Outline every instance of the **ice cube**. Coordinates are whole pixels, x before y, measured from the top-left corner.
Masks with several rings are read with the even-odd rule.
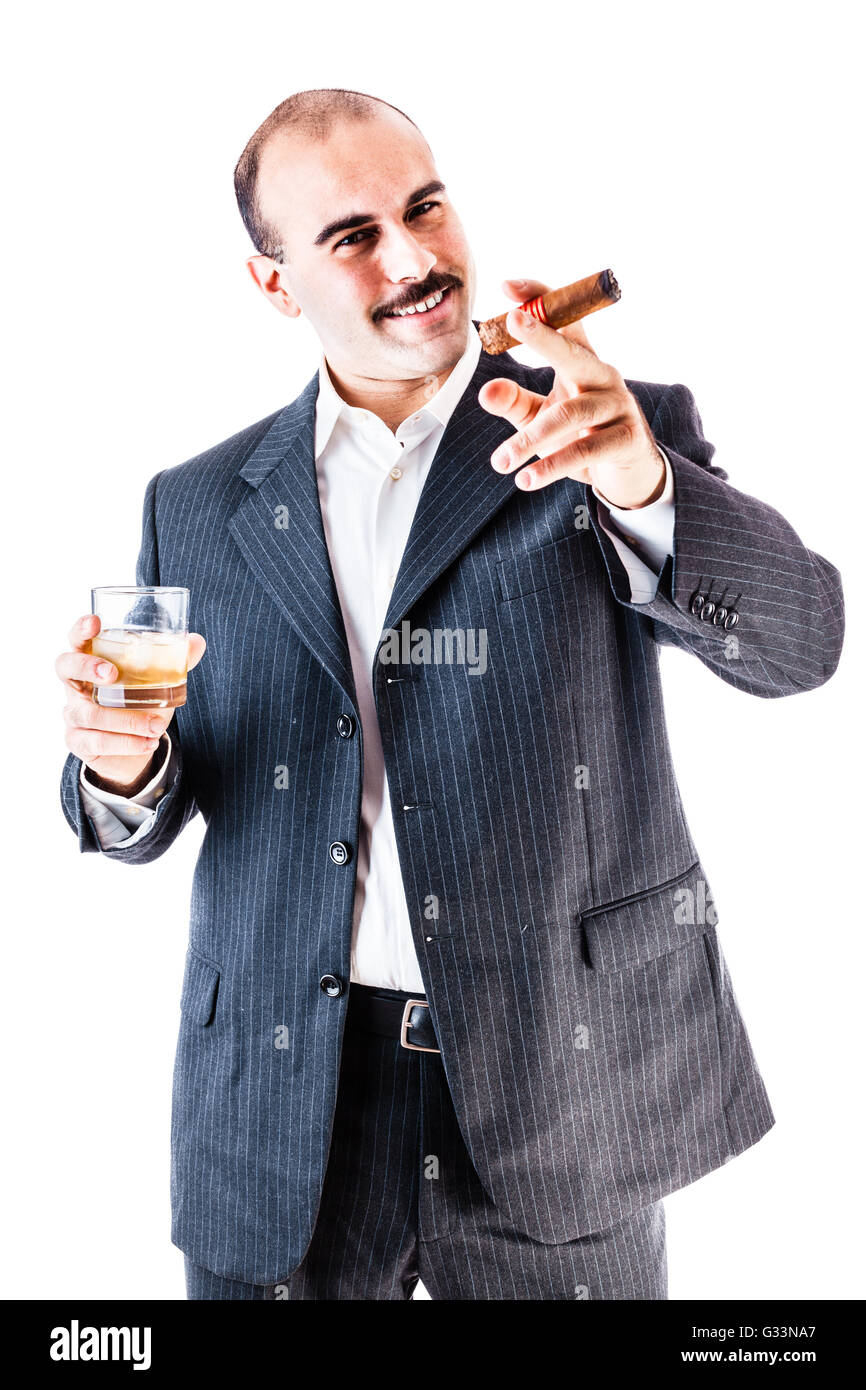
[[[145,634],[137,634],[137,640],[128,646],[123,663],[124,669],[131,674],[144,674],[153,663],[154,655],[152,643],[146,639]]]

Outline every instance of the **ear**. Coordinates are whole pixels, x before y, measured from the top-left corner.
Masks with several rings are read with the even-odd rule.
[[[281,274],[282,267],[270,257],[258,253],[248,258],[245,263],[254,281],[260,290],[279,312],[289,317],[298,317],[301,312],[300,307],[284,285]]]

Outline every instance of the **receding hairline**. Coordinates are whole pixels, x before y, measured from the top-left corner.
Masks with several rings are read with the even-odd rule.
[[[335,127],[341,123],[370,121],[391,111],[415,129],[423,142],[428,143],[416,123],[403,111],[380,98],[347,89],[312,89],[294,94],[279,104],[260,125],[247,143],[235,167],[234,186],[240,212],[251,239],[259,252],[280,260],[281,250],[276,231],[267,221],[262,211],[259,188],[259,178],[264,157],[281,135],[296,134],[311,142],[322,142],[328,139]]]

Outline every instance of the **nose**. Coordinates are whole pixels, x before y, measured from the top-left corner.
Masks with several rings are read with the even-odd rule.
[[[436,254],[428,248],[424,247],[410,228],[401,225],[389,228],[380,241],[380,255],[383,271],[387,278],[394,283],[406,280],[423,280],[438,260]]]

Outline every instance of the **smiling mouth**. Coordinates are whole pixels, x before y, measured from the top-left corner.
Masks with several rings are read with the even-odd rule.
[[[426,313],[436,309],[449,294],[452,287],[448,286],[445,290],[439,290],[422,301],[407,307],[383,315],[384,318],[404,318]]]

